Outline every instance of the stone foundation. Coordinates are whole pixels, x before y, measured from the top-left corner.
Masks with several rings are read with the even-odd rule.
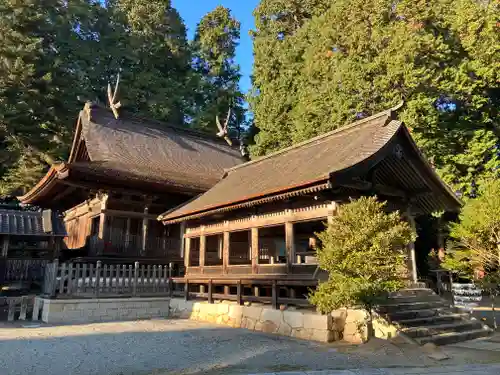
[[[41,304],[42,312],[42,322],[58,324],[77,323],[84,323],[141,319],[146,319],[164,317],[168,317],[169,313],[169,299],[164,297],[160,298],[122,298],[100,299],[82,299],[68,300],[48,299],[37,297],[39,307]]]
[[[205,302],[186,301],[173,298],[170,303],[170,316],[174,318],[185,318],[230,326],[236,328],[244,328],[257,331],[277,334],[322,342],[329,342],[343,340],[352,343],[362,343],[367,335],[363,324],[367,314],[360,310],[340,310],[328,315],[321,315],[313,311],[295,310],[275,310],[267,306],[241,306],[231,302],[224,302],[212,304]]]

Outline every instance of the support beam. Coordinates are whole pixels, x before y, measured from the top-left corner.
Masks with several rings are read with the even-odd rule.
[[[100,209],[101,209],[99,224],[98,237],[102,245],[103,246],[99,246],[98,253],[98,255],[101,255],[104,249],[105,236],[106,226],[106,214],[103,212],[106,210],[109,197],[109,195],[107,194],[103,194],[99,197],[100,199],[101,205]]]
[[[201,267],[205,266],[206,248],[206,237],[207,236],[203,235],[201,236],[200,237],[199,258],[199,266]]]
[[[291,222],[286,222],[285,225],[285,235],[286,255],[287,265],[288,269],[290,269],[292,264],[293,264],[295,257],[295,245],[294,230],[293,223]]]
[[[228,270],[229,262],[230,240],[230,232],[226,231],[223,234],[223,254],[222,252],[223,258],[223,273],[227,275]]]
[[[4,235],[2,238],[2,250],[1,254],[2,258],[7,258],[8,254],[9,244],[9,237],[8,235]]]
[[[184,248],[185,240],[184,236],[186,229],[186,223],[184,222],[183,221],[180,225],[180,255],[182,259],[184,256]]]
[[[148,218],[144,217],[142,221],[142,241],[141,246],[142,244],[141,250],[141,254],[144,256],[146,253],[146,249],[148,236],[149,228],[149,220]],[[145,205],[144,211],[144,215],[148,215],[149,207]]]
[[[408,254],[409,266],[408,264],[411,274],[411,279],[414,284],[418,281],[417,266],[416,258],[415,243],[412,241],[408,246]],[[414,217],[411,213],[409,209],[407,212],[407,219],[413,232],[416,233],[416,226]]]
[[[259,258],[259,232],[258,228],[251,228],[251,254],[252,274],[256,274],[258,270]]]
[[[128,248],[130,241],[130,235],[131,219],[132,218],[128,217],[126,222],[125,239],[125,248]]]
[[[331,224],[333,220],[334,215],[337,213],[337,206],[336,202],[332,201],[328,206],[328,216],[327,221],[328,219],[328,224]]]
[[[191,242],[191,238],[187,238],[185,239],[184,256],[184,264],[186,268],[190,267],[190,252]]]

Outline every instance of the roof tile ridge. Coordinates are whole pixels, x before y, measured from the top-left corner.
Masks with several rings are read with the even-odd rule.
[[[389,118],[384,122],[383,126],[385,126],[391,121],[386,121],[392,119],[394,108],[392,108],[373,115],[343,126],[328,132],[290,146],[272,153],[233,167],[225,170],[225,175],[237,169],[243,168],[249,165],[253,165],[281,154],[286,153],[295,149],[302,147],[306,145],[323,139],[333,135],[353,128],[364,124],[372,120],[376,119],[380,117],[386,116]]]

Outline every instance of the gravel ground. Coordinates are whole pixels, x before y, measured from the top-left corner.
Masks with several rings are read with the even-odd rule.
[[[0,326],[0,375],[145,375],[190,374],[225,375],[289,371],[337,369],[353,369],[379,367],[437,366],[444,364],[431,359],[419,351],[401,349],[392,345],[369,344],[359,347],[343,345],[323,345],[305,341],[186,320],[151,320],[65,326],[44,326],[36,327],[29,324],[4,324]],[[500,362],[497,351],[494,356],[472,352],[467,356],[468,349],[455,348],[453,358],[445,364]]]

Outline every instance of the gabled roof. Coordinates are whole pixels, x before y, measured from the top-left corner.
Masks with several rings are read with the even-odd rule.
[[[43,212],[38,212],[0,209],[0,235],[23,236],[66,236],[66,233],[64,225],[60,217],[59,217],[53,212],[49,213],[51,218],[51,231],[47,231],[44,229],[43,218]]]
[[[19,198],[22,203],[41,204],[52,194],[46,189],[53,189],[58,180],[70,180],[77,175],[79,179],[92,180],[104,185],[109,182],[127,187],[130,183],[138,190],[145,193],[162,191],[166,193],[171,190],[193,194],[203,192],[210,188],[222,177],[225,170],[243,162],[238,150],[227,145],[224,141],[212,136],[189,129],[169,125],[152,120],[148,120],[122,112],[119,119],[115,119],[110,110],[93,105],[80,112],[70,155],[68,162],[50,169],[46,175],[30,192]]]
[[[389,110],[269,155],[237,166],[227,170],[224,178],[212,188],[198,198],[162,215],[158,218],[166,223],[178,222],[209,215],[218,212],[256,205],[268,201],[286,198],[290,196],[331,188],[341,176],[355,169],[361,174],[361,166],[372,167],[381,161],[382,157],[394,149],[389,146],[396,141],[403,142],[419,165],[419,169],[425,171],[426,185],[431,185],[437,200],[430,202],[424,210],[437,209],[455,209],[461,205],[449,189],[432,170],[420,153],[404,125],[395,119],[394,110]]]

